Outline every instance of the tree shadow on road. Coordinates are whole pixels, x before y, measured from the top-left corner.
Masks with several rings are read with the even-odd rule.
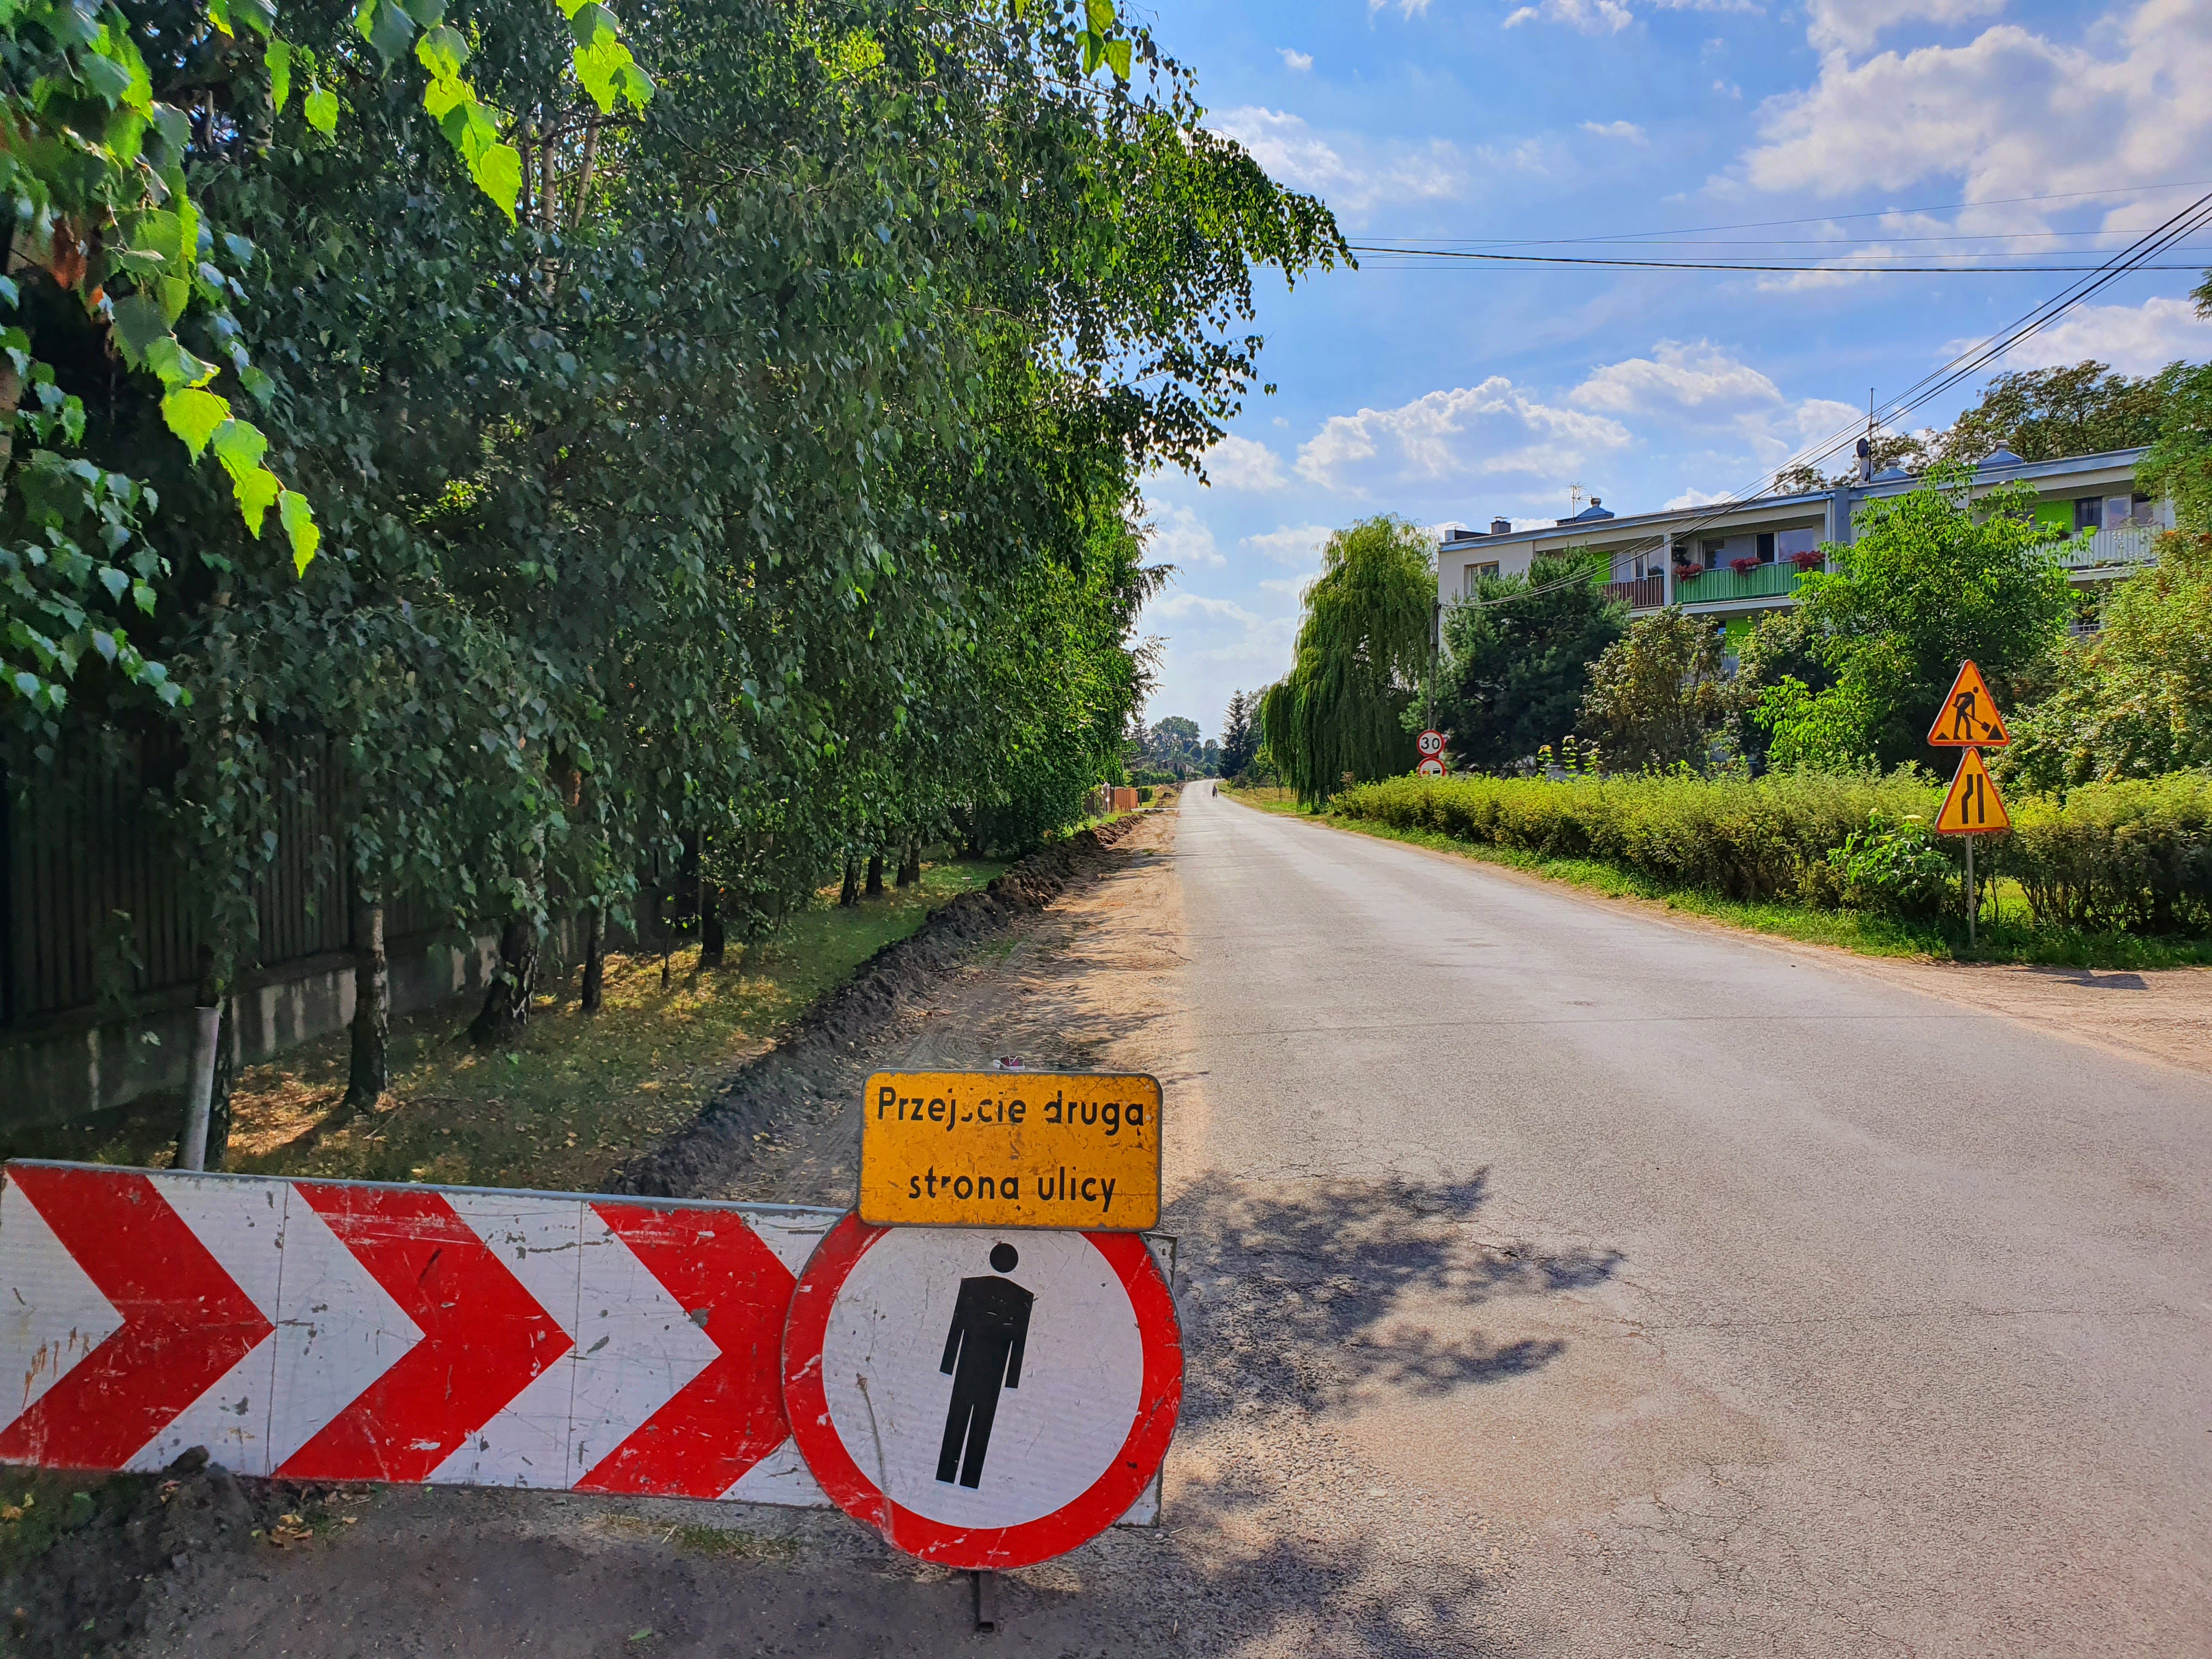
[[[1425,1320],[1464,1323],[1460,1316],[1499,1297],[1589,1289],[1610,1278],[1622,1259],[1618,1252],[1581,1249],[1547,1252],[1480,1242],[1468,1227],[1488,1194],[1486,1170],[1462,1182],[1339,1181],[1253,1183],[1216,1174],[1177,1195],[1165,1224],[1179,1237],[1178,1270],[1188,1365],[1183,1419],[1194,1426],[1239,1410],[1291,1405],[1328,1412],[1369,1389],[1431,1396],[1528,1373],[1549,1363],[1565,1346],[1557,1340],[1442,1334]]]

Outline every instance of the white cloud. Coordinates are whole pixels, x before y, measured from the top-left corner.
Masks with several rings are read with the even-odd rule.
[[[1232,601],[1178,591],[1153,601],[1146,610],[1146,620],[1170,621],[1194,617],[1228,621],[1249,626],[1261,623],[1266,620]]]
[[[1808,40],[1818,49],[1866,50],[1886,31],[1905,23],[1954,24],[1995,15],[2003,9],[2005,0],[1808,0]]]
[[[1221,567],[1227,562],[1218,548],[1213,532],[1188,506],[1176,504],[1153,517],[1147,554],[1185,569],[1195,567]]]
[[[1231,434],[1224,437],[1206,453],[1205,462],[1208,479],[1215,486],[1239,491],[1264,491],[1280,488],[1287,482],[1279,458],[1264,443]]]
[[[1298,52],[1290,48],[1285,47],[1277,49],[1280,57],[1287,68],[1294,73],[1304,73],[1311,70],[1315,60],[1311,54]]]
[[[2212,76],[2212,15],[2200,0],[2146,0],[2131,12],[2110,14],[2088,32],[2100,49],[2056,42],[2013,24],[1995,25],[1967,45],[1884,52],[1856,64],[1840,50],[1826,53],[1814,86],[1763,105],[1759,140],[1737,163],[1741,180],[1759,190],[1840,196],[1960,178],[1967,202],[2111,189],[2115,184],[2196,177],[2212,146],[2212,101],[2202,91]]]
[[[1409,19],[1426,13],[1432,0],[1397,0],[1397,8],[1402,16]],[[1368,8],[1370,16],[1388,8],[1392,0],[1368,0]]]
[[[2151,374],[2179,358],[2203,361],[2212,358],[2212,319],[2198,316],[2191,301],[2156,296],[2138,306],[2117,305],[2081,307],[2011,351],[1996,366],[1999,371],[2074,364],[2090,358],[2104,362],[2122,373],[2141,375]],[[1947,348],[1952,354],[1964,349],[1970,342],[1960,341]]]
[[[1576,404],[1615,415],[1680,414],[1693,410],[1709,418],[1737,415],[1747,410],[1771,410],[1783,404],[1782,393],[1768,376],[1704,340],[1691,344],[1662,340],[1650,357],[1635,357],[1594,369],[1568,397]]]
[[[1262,580],[1256,585],[1262,590],[1280,594],[1295,599],[1302,599],[1305,589],[1319,572],[1316,570],[1288,578]]]
[[[1640,147],[1648,147],[1648,137],[1643,127],[1625,119],[1619,119],[1609,123],[1601,124],[1593,121],[1584,121],[1580,125],[1583,131],[1602,137],[1620,139]]]
[[[1680,510],[1729,501],[1733,498],[1724,492],[1709,492],[1692,487],[1668,500],[1663,504],[1666,510]]]
[[[1437,138],[1420,144],[1371,141],[1358,135],[1318,133],[1297,114],[1246,106],[1221,114],[1212,121],[1214,130],[1243,145],[1272,177],[1297,189],[1321,196],[1340,212],[1355,216],[1373,206],[1459,198],[1468,191],[1472,178],[1472,159],[1449,141]]]
[[[1279,563],[1295,566],[1309,564],[1334,532],[1329,526],[1310,524],[1297,526],[1284,526],[1273,531],[1241,538],[1240,544]]]
[[[1361,496],[1379,487],[1516,473],[1553,478],[1577,466],[1589,455],[1626,446],[1629,431],[1612,418],[1545,404],[1501,376],[1493,376],[1476,386],[1435,392],[1395,409],[1331,417],[1298,452],[1296,470],[1310,483]]]
[[[1521,6],[1508,15],[1503,26],[1509,28],[1528,22],[1542,21],[1562,24],[1593,36],[1617,33],[1628,28],[1635,21],[1635,12],[1621,0],[1539,0],[1539,3]],[[1765,8],[1756,0],[1648,0],[1646,9],[1762,14]]]

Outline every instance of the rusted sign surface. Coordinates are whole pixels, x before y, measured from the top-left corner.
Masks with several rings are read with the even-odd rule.
[[[868,1078],[864,1099],[859,1215],[870,1224],[1145,1231],[1157,1225],[1159,1213],[1162,1095],[1158,1080],[1147,1075],[995,1072],[978,1073],[878,1073]]]
[[[155,1470],[196,1445],[238,1473],[306,1478],[535,1486],[803,1504],[824,1501],[790,1439],[781,1401],[781,1340],[796,1276],[838,1215],[818,1210],[148,1171],[26,1162],[9,1164],[0,1196],[0,1461],[76,1468]]]

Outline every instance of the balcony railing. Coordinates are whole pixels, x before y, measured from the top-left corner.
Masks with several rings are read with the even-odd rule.
[[[2072,542],[2067,543],[2062,559],[2068,568],[2079,569],[2106,565],[2144,564],[2156,560],[2155,541],[2164,531],[2158,526],[2129,526],[2093,531],[2085,545]]]
[[[1662,574],[1655,572],[1640,579],[1609,582],[1604,585],[1603,591],[1607,600],[1624,601],[1634,610],[1656,610],[1665,605],[1664,579]]]
[[[1794,563],[1764,564],[1741,574],[1728,569],[1709,570],[1676,581],[1676,602],[1687,605],[1787,596],[1796,589],[1802,574]]]

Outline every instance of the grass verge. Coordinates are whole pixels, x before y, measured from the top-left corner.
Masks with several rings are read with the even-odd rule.
[[[474,1006],[459,1002],[393,1022],[391,1087],[375,1110],[343,1125],[331,1121],[344,1092],[349,1036],[340,1031],[243,1072],[234,1093],[234,1128],[227,1168],[247,1173],[596,1191],[621,1163],[690,1121],[715,1086],[879,949],[917,932],[931,909],[984,884],[1006,867],[1004,860],[964,860],[925,866],[920,884],[841,910],[833,889],[746,951],[731,946],[728,966],[702,970],[691,945],[675,956],[665,987],[658,956],[609,956],[603,1012],[588,1019],[577,1008],[578,970],[542,982],[526,1036],[509,1048],[476,1050],[465,1032]],[[42,1153],[154,1167],[169,1163],[175,1129],[173,1104],[162,1101],[104,1128],[96,1142]]]
[[[1474,844],[1437,834],[1304,811],[1287,789],[1255,787],[1226,792],[1229,798],[1264,811],[1316,820],[1337,830],[1429,848],[1557,880],[1607,896],[1645,900],[1676,911],[1768,935],[1832,946],[1871,956],[2136,970],[2212,964],[2212,940],[2158,938],[2037,926],[2017,883],[2005,879],[1985,901],[1973,949],[1966,945],[1962,918],[1919,923],[1853,910],[1822,910],[1790,903],[1737,902],[1705,890],[1672,886],[1601,860],[1548,857],[1516,849]]]

